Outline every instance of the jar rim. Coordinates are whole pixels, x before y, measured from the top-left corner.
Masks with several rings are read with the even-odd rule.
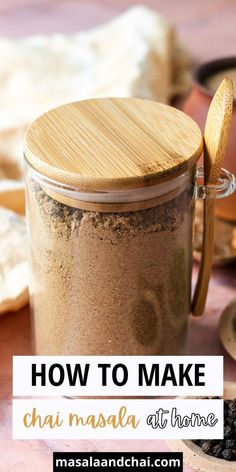
[[[158,202],[163,203],[179,195],[186,187],[194,170],[188,170],[169,181],[145,187],[127,189],[111,190],[105,190],[85,191],[75,186],[60,183],[46,176],[35,170],[25,155],[25,166],[29,169],[31,176],[43,189],[49,196],[56,200],[69,206],[85,209],[92,209],[100,211],[126,211],[128,208],[141,209],[141,207],[146,208],[157,205]]]

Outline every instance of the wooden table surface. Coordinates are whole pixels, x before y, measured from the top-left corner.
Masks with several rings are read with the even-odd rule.
[[[108,20],[128,7],[138,3],[149,5],[163,14],[176,26],[180,39],[185,43],[198,63],[211,58],[235,54],[236,34],[236,0],[152,0],[140,2],[131,0],[91,0],[85,1],[73,0],[0,0],[0,34],[14,36],[61,31],[65,32],[82,30]],[[12,441],[11,436],[11,371],[12,355],[24,355],[30,353],[30,324],[29,309],[25,308],[19,312],[5,315],[0,320],[0,472],[31,472],[52,471],[52,450],[70,450],[99,451],[112,450],[122,451],[129,450],[146,451],[169,450],[164,441],[35,441]],[[189,354],[223,354],[225,358],[225,379],[236,381],[236,371],[235,364],[223,350],[217,337],[217,325],[220,314],[225,306],[236,294],[236,265],[214,269],[211,282],[206,312],[203,318],[190,321]],[[192,470],[185,466],[185,472]],[[197,277],[195,268],[193,277]]]

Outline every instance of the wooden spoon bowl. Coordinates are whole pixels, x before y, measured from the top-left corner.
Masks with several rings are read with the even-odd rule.
[[[184,463],[193,468],[194,471],[199,472],[236,472],[236,461],[228,461],[210,456],[204,453],[199,446],[194,443],[190,440],[170,440],[166,442],[170,447],[172,451],[177,452],[183,452],[183,457]],[[232,399],[236,398],[236,382],[224,382],[224,399]]]

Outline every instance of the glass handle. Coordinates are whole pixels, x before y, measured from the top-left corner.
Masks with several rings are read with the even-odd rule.
[[[204,175],[203,168],[201,167],[197,169],[196,175],[195,198],[199,198],[204,200],[203,221],[203,238],[201,260],[197,282],[192,302],[191,312],[195,316],[200,316],[204,311],[211,271],[214,243],[214,211],[215,199],[224,198],[232,194],[236,189],[236,181],[234,175],[233,175],[224,169],[221,169],[221,173],[217,183],[213,185],[204,185]]]
[[[222,168],[220,176],[216,185],[204,185],[204,167],[198,167],[195,175],[196,179],[196,183],[194,189],[194,199],[204,199],[208,198],[212,199],[221,199],[230,196],[236,189],[236,179],[234,175],[226,170]]]

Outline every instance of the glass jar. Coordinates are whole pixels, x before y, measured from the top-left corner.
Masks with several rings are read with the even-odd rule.
[[[150,147],[151,151],[157,139],[150,139],[148,121],[153,110],[162,118],[167,114],[168,120],[165,125],[172,131],[170,112],[176,126],[176,115],[187,122],[196,133],[192,154],[182,160],[174,154],[179,133],[173,135],[170,145],[174,158],[154,174],[149,157],[144,155],[146,166],[142,165],[142,174],[123,176],[115,159],[114,168],[115,177],[109,175],[109,164],[104,156],[111,139],[113,148],[115,142],[117,155],[122,155],[126,170],[134,160],[134,148],[138,153],[140,144],[133,141],[133,134],[136,129],[136,114],[131,116],[135,125],[127,130],[119,123],[107,131],[107,121],[101,123],[99,114],[88,133],[88,124],[78,120],[78,125],[72,123],[70,130],[65,131],[71,116],[64,107],[49,112],[34,123],[27,133],[25,149],[27,202],[27,215],[30,262],[30,283],[31,303],[36,355],[163,355],[182,354],[185,347],[187,324],[191,301],[192,236],[194,201],[197,195],[205,199],[204,186],[197,187],[195,181],[195,166],[202,149],[201,134],[194,122],[177,110],[172,111],[171,107],[140,100],[127,100],[129,111],[141,113],[142,126],[146,127],[144,148],[136,158],[141,161],[140,155]],[[119,121],[119,111],[123,113],[124,99],[86,101],[71,105],[73,118],[76,109],[81,120],[81,108],[90,125],[98,106],[104,111],[104,106]],[[100,125],[99,138],[104,154],[99,164],[104,166],[99,175],[93,138]],[[80,140],[84,140],[83,146],[93,150],[87,163],[82,162]],[[222,182],[227,183],[219,192],[222,197],[228,191],[231,177],[225,172]],[[78,172],[74,171],[74,146],[78,146]],[[132,154],[129,162],[124,154],[124,141],[127,150]],[[57,161],[52,162],[48,156],[51,149]],[[50,126],[60,134],[57,141]],[[61,118],[65,115],[67,120],[62,126]],[[190,142],[187,133],[182,140]],[[158,167],[162,158],[161,154],[157,159]],[[79,130],[76,141],[73,132]],[[158,147],[165,130],[159,136]],[[196,156],[189,165],[194,150]],[[65,166],[69,159],[69,171]],[[128,133],[125,142],[123,133]]]

